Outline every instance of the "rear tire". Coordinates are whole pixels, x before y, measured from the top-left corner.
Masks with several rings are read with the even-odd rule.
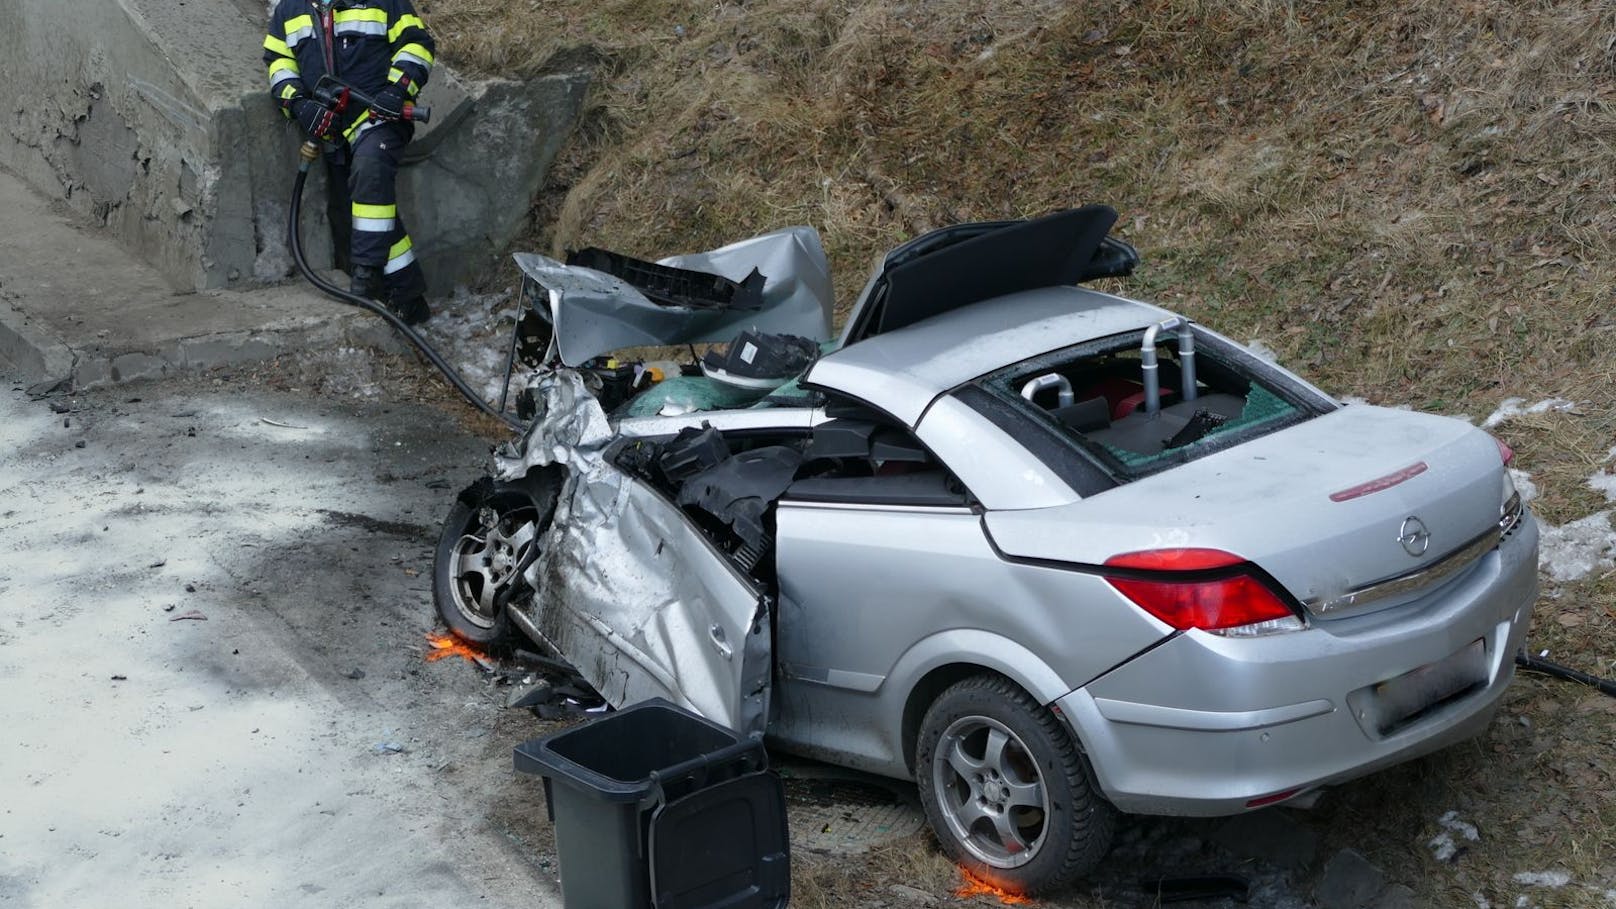
[[[439,617],[454,635],[487,649],[498,650],[519,646],[525,639],[512,623],[507,608],[496,603],[499,595],[514,583],[522,584],[516,568],[538,543],[539,534],[549,521],[525,490],[484,477],[459,494],[446,517],[435,554],[433,573],[433,598]],[[516,596],[532,596],[531,591],[524,590]]]
[[[1110,849],[1117,811],[1092,790],[1083,757],[1073,739],[1054,714],[1005,677],[981,674],[947,688],[928,708],[919,730],[914,769],[926,815],[946,854],[973,874],[1015,893],[1034,894],[1063,886],[1092,870]]]

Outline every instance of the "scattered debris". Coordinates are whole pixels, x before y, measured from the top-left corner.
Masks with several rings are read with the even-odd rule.
[[[74,447],[77,449],[81,449],[85,448],[87,443],[83,440],[78,440],[80,441],[76,441]]]
[[[196,592],[196,586],[192,583],[186,583],[184,587],[185,592],[190,593]]]
[[[115,674],[110,676],[110,680],[115,681],[123,681],[127,680],[127,676],[122,674]]]
[[[373,747],[373,752],[380,755],[401,754],[407,753],[408,749],[403,745],[395,742],[386,741],[376,743]]]
[[[174,622],[187,620],[206,621],[207,617],[201,612],[197,610],[192,610],[187,612],[173,617],[168,620]]]
[[[267,418],[260,418],[262,423],[272,426],[283,428],[303,430],[309,427],[291,424]]]
[[[166,564],[166,559],[160,559],[148,565],[147,567],[152,569],[164,567]]]
[[[69,413],[72,409],[67,403],[58,401],[50,401],[49,406],[54,413],[61,414]]]
[[[351,680],[360,680],[366,678],[366,673],[361,668],[355,668],[346,673],[345,672],[345,677]]]

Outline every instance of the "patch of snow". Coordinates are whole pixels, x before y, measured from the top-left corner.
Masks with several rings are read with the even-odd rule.
[[[517,316],[517,309],[508,291],[474,295],[463,288],[457,288],[449,299],[433,301],[434,313],[418,330],[486,401],[497,405],[502,391],[512,327]],[[519,364],[512,382],[512,393],[522,385],[518,377],[525,372]]]
[[[1478,909],[1492,909],[1490,901],[1478,890],[1470,895],[1472,899]]]
[[[1616,502],[1616,473],[1609,472],[1601,470],[1596,472],[1588,478],[1587,485],[1605,495],[1607,500]]]
[[[1454,859],[1458,851],[1458,842],[1454,835],[1471,842],[1479,841],[1479,831],[1474,825],[1462,820],[1456,810],[1450,810],[1442,815],[1438,821],[1441,831],[1427,843],[1437,861],[1448,862]]]
[[[1557,888],[1562,887],[1570,882],[1572,876],[1569,872],[1557,870],[1552,871],[1520,872],[1513,875],[1513,880],[1517,883],[1529,886]]]
[[[1515,904],[1516,909],[1526,909],[1529,904],[1529,899],[1524,894],[1517,897]]]
[[[1363,398],[1351,395],[1338,397],[1338,401],[1342,404],[1347,405],[1368,405],[1370,402]]]
[[[1490,429],[1512,417],[1524,414],[1538,414],[1552,411],[1557,412],[1569,411],[1575,406],[1574,402],[1561,398],[1551,398],[1524,406],[1525,398],[1512,397],[1503,401],[1496,410],[1482,422],[1481,428]]]
[[[1523,503],[1529,503],[1539,497],[1539,491],[1529,472],[1514,468],[1509,468],[1509,472],[1514,485]]]
[[[1613,446],[1609,451],[1603,460],[1606,462],[1616,461],[1616,446]]]
[[[1539,568],[1554,581],[1565,582],[1577,580],[1599,570],[1616,567],[1616,528],[1612,527],[1610,510],[1604,510],[1558,527],[1546,525],[1541,527]]]

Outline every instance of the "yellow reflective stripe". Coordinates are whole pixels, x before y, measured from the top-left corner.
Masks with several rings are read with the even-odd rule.
[[[352,213],[355,218],[388,219],[396,218],[397,213],[397,204],[381,205],[369,204],[354,202],[352,206]]]
[[[405,14],[398,19],[391,27],[388,32],[389,42],[397,42],[403,32],[412,27],[425,29],[425,24],[417,15]]]
[[[403,59],[412,59],[430,67],[434,61],[432,53],[419,43],[408,43],[395,52],[392,59],[396,63]]]
[[[288,39],[298,32],[305,29],[312,32],[314,27],[314,23],[312,17],[306,13],[286,20],[284,27],[284,32]]]
[[[285,84],[280,91],[279,96],[282,101],[289,100],[297,94],[297,88],[290,84]]]
[[[291,52],[285,41],[272,35],[266,35],[263,46],[266,49],[282,57],[292,57]]]
[[[388,81],[395,84],[401,81],[407,75],[401,70],[395,67],[389,70]],[[408,93],[412,98],[418,95],[420,89],[420,85],[412,80],[408,86]]]
[[[385,26],[387,19],[385,11],[381,9],[369,8],[338,10],[334,13],[333,21],[338,24],[347,22],[368,21],[380,23]]]
[[[389,260],[395,259],[412,249],[413,245],[411,238],[407,234],[390,248],[388,256]]]
[[[268,75],[272,86],[282,81],[300,76],[300,72],[296,61],[291,58],[279,58],[268,64]]]
[[[362,112],[356,120],[345,130],[344,135],[345,139],[351,141],[354,136],[369,119],[371,113],[367,110]]]

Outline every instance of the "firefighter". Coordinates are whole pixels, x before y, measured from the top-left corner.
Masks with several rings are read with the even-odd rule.
[[[409,0],[275,0],[264,45],[272,96],[285,116],[296,121],[306,136],[322,143],[331,183],[328,206],[338,267],[348,269],[354,294],[383,301],[405,321],[413,325],[429,318],[424,278],[411,240],[398,213],[395,182],[405,147],[413,136],[413,124],[378,111],[400,111],[426,84],[434,59],[435,42]],[[358,107],[334,112],[314,99],[310,89],[328,72],[375,99],[377,111]]]

